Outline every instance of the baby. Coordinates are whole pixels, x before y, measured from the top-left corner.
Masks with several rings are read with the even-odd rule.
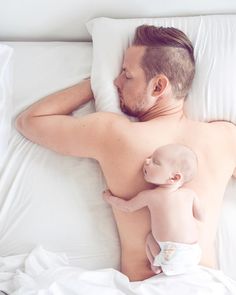
[[[157,274],[162,271],[167,275],[175,275],[184,273],[191,269],[200,262],[201,254],[201,250],[198,243],[198,229],[197,220],[203,221],[203,212],[197,195],[193,190],[183,187],[183,184],[191,180],[194,176],[197,170],[197,158],[194,152],[185,146],[177,144],[169,144],[156,149],[152,156],[146,159],[143,166],[143,172],[145,180],[150,183],[159,185],[154,189],[142,191],[130,200],[126,200],[113,196],[109,190],[103,192],[104,199],[113,206],[125,212],[132,212],[140,209],[146,206],[149,208],[151,219],[151,230],[146,239],[146,252],[151,265],[152,270]]]

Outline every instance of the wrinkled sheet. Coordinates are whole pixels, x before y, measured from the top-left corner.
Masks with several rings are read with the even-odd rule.
[[[77,294],[96,295],[101,294],[106,295],[131,295],[135,294],[144,295],[174,295],[178,294],[205,295],[212,294],[217,295],[236,294],[236,282],[224,275],[221,271],[200,267],[188,274],[169,277],[162,274],[154,276],[144,281],[130,282],[128,277],[116,270],[110,268],[95,270],[88,270],[78,267],[71,266],[66,255],[62,253],[57,253],[49,252],[40,246],[35,248],[29,255],[23,256],[9,256],[0,258],[0,289],[13,295],[32,295],[36,294],[45,295],[72,295]]]

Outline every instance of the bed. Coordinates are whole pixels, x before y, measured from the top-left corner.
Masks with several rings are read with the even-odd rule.
[[[172,24],[186,30],[194,27],[193,22],[199,31],[199,22],[203,31],[208,27],[207,22],[225,37],[225,42],[230,42],[230,51],[227,45],[206,53],[201,47],[202,43],[199,38],[198,59],[199,65],[207,55],[217,56],[216,63],[211,64],[212,76],[208,75],[201,93],[199,93],[202,71],[197,78],[187,110],[194,117],[200,120],[226,119],[236,123],[236,112],[233,108],[232,96],[236,95],[234,72],[236,57],[236,5],[230,1],[224,3],[209,1],[194,3],[188,8],[183,0],[179,6],[166,1],[165,5],[160,6],[160,1],[150,1],[149,6],[143,1],[121,1],[117,9],[105,0],[97,8],[94,1],[62,1],[56,4],[53,0],[31,3],[25,0],[21,5],[17,2],[1,3],[0,36],[3,57],[7,51],[8,57],[1,79],[2,90],[0,100],[1,130],[0,159],[0,290],[12,294],[149,294],[236,294],[236,281],[235,263],[236,235],[234,231],[236,203],[236,182],[232,178],[226,190],[219,225],[216,242],[219,271],[202,267],[189,274],[176,277],[155,276],[142,282],[130,282],[126,276],[119,272],[120,247],[118,234],[111,209],[103,200],[101,196],[106,184],[98,164],[95,160],[71,157],[61,155],[30,142],[17,132],[14,126],[15,117],[27,107],[44,96],[75,84],[91,75],[93,89],[96,96],[95,104],[90,102],[74,112],[72,116],[81,116],[100,110],[119,112],[116,95],[111,81],[118,71],[123,49],[129,43],[129,38],[124,39],[124,34],[130,34],[136,24],[149,22],[166,25]],[[225,94],[222,100],[220,95],[215,105],[210,103],[210,97],[215,95],[217,64],[223,71],[230,71],[232,89]],[[196,102],[195,93],[202,96],[205,100]],[[198,38],[190,30],[189,33],[195,42]],[[118,36],[112,42],[112,35],[115,29]],[[107,71],[118,56],[111,72]],[[106,44],[105,35],[113,46]],[[104,88],[104,77],[108,83]],[[225,47],[225,52],[222,60],[222,52]],[[107,50],[113,53],[108,56]],[[16,8],[20,13],[16,15]]]

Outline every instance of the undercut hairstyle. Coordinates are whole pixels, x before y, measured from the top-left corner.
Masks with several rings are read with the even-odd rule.
[[[141,66],[145,74],[147,83],[154,77],[159,74],[164,74],[169,80],[172,87],[173,93],[177,99],[186,99],[194,77],[195,71],[194,49],[191,42],[183,32],[173,27],[158,27],[147,25],[142,25],[136,28],[134,39],[132,45],[135,46],[145,46],[146,49],[141,61]]]

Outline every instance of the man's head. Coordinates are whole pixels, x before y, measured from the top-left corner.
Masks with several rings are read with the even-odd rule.
[[[122,110],[126,113],[133,116],[138,116],[147,111],[157,103],[159,99],[172,96],[176,99],[185,99],[191,86],[195,71],[195,64],[193,52],[193,47],[190,41],[182,31],[174,28],[167,28],[144,25],[137,27],[132,46],[127,49],[125,54],[121,73],[114,81],[119,93],[121,106]]]
[[[157,184],[161,184],[176,185],[180,186],[184,183],[189,181],[193,178],[196,173],[197,169],[197,157],[195,153],[189,148],[183,145],[177,144],[169,144],[158,148],[155,150],[151,157],[147,158],[144,164],[143,169],[145,180],[151,183]]]

